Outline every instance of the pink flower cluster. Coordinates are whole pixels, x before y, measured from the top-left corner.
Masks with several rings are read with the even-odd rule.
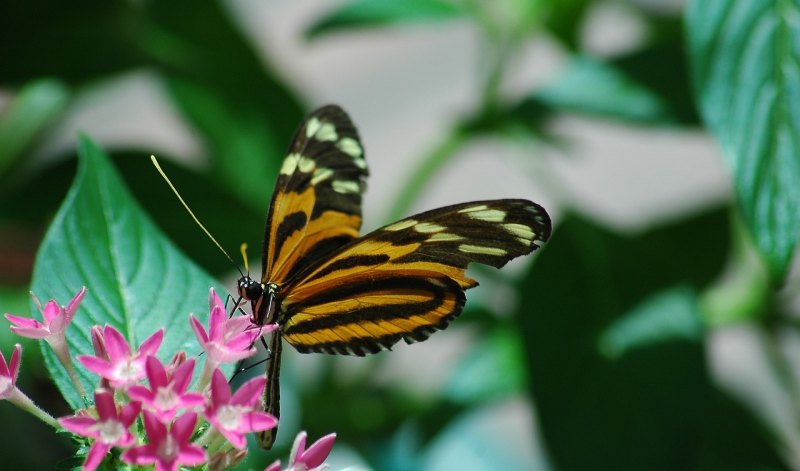
[[[97,469],[115,447],[122,451],[118,458],[131,465],[155,465],[155,470],[176,470],[181,466],[196,466],[207,463],[209,469],[221,469],[236,464],[246,456],[246,434],[270,429],[277,425],[277,418],[259,409],[266,384],[265,376],[251,379],[234,392],[219,367],[222,363],[236,362],[255,353],[254,343],[262,335],[275,329],[276,325],[262,326],[254,325],[247,316],[228,317],[222,301],[212,288],[209,295],[210,312],[208,331],[194,315],[189,316],[190,324],[205,355],[205,366],[194,391],[190,390],[197,361],[178,351],[166,366],[156,355],[165,334],[162,328],[149,337],[134,351],[121,332],[109,325],[92,327],[91,334],[94,355],[83,354],[76,357],[84,367],[100,377],[93,408],[77,411],[76,415],[55,420],[32,403],[15,385],[20,366],[20,346],[16,344],[9,365],[0,351],[0,399],[5,399],[33,413],[46,422],[88,439],[91,444],[83,466],[87,470]],[[63,307],[51,300],[41,309],[44,322],[6,314],[14,332],[25,337],[43,339],[52,347],[81,392],[65,339],[65,331],[72,320],[86,291],[83,287],[67,306]],[[305,451],[305,432],[298,436],[290,460],[290,470],[322,469],[335,437],[334,433],[324,437]],[[141,421],[146,439],[130,432],[137,419]],[[281,466],[277,461],[266,470],[279,471]]]

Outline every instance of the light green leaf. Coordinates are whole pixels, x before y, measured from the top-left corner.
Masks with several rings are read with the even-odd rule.
[[[414,22],[429,22],[446,20],[462,16],[464,11],[454,3],[438,0],[354,0],[325,15],[314,23],[305,34],[310,38],[333,31]]]
[[[516,330],[499,328],[494,330],[483,341],[476,345],[466,358],[454,369],[454,374],[446,387],[445,394],[448,398],[457,402],[477,402],[521,392],[525,388],[526,375],[524,355],[521,338]]]
[[[192,355],[200,352],[189,325],[188,314],[192,313],[204,320],[208,317],[207,290],[217,283],[189,260],[166,239],[132,198],[104,153],[84,136],[80,141],[78,171],[72,186],[48,231],[38,253],[34,269],[32,289],[43,302],[52,298],[65,305],[83,285],[88,291],[67,332],[67,339],[73,357],[78,354],[93,354],[90,336],[90,326],[109,324],[120,330],[134,348],[159,328],[167,329],[158,357],[166,361],[179,349]],[[85,403],[72,386],[65,372],[47,346],[44,350],[47,366],[62,393],[73,408],[85,407]],[[85,390],[90,393],[97,382],[95,377],[75,363]]]
[[[611,358],[616,358],[635,348],[645,347],[664,342],[671,342],[677,340],[698,341],[702,339],[703,327],[697,306],[697,297],[695,291],[687,286],[677,286],[652,295],[606,327],[600,335],[599,346],[601,353]]]
[[[686,18],[686,27],[696,96],[704,121],[719,143],[732,171],[735,191],[740,209],[758,248],[770,266],[773,276],[779,280],[784,277],[800,234],[800,107],[800,0],[737,1],[733,0],[695,0],[689,7]]]
[[[673,121],[669,107],[660,96],[628,76],[620,69],[610,64],[588,57],[575,57],[562,75],[536,92],[532,98],[543,104],[557,109],[633,121],[666,122]]]
[[[3,114],[0,120],[0,175],[29,147],[40,132],[50,124],[61,112],[66,106],[69,95],[67,88],[62,82],[54,79],[43,79],[30,82],[20,90]]]

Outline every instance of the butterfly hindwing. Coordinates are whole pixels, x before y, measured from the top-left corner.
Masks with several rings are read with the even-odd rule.
[[[538,241],[546,241],[550,233],[550,219],[542,207],[525,200],[495,200],[459,204],[426,212],[402,220],[366,235],[341,248],[336,255],[318,265],[305,276],[286,287],[280,320],[283,337],[299,351],[363,355],[388,348],[401,339],[409,343],[426,339],[431,333],[446,327],[451,320],[460,314],[465,302],[464,290],[478,284],[464,273],[467,265],[474,262],[500,267],[512,259],[536,250]]]
[[[262,281],[282,282],[292,278],[309,265],[325,258],[334,251],[357,237],[361,223],[361,196],[365,187],[364,179],[368,174],[362,146],[356,130],[347,114],[337,106],[329,105],[312,112],[296,132],[279,173],[266,224],[262,265],[263,269]]]

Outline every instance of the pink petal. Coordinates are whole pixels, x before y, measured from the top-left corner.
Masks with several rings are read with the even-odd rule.
[[[213,354],[213,358],[216,364],[236,362],[249,357],[256,353],[256,348],[251,348],[253,349],[238,351],[229,351],[226,349],[222,350],[218,349],[214,349],[208,352],[210,358]]]
[[[299,461],[305,464],[307,468],[313,468],[321,465],[329,455],[336,438],[336,433],[331,433],[320,438],[305,451],[299,459]]]
[[[3,354],[2,355],[2,351],[0,351],[0,376],[10,378],[12,377],[11,372]]]
[[[44,328],[38,329],[19,328],[12,326],[9,328],[16,334],[22,337],[34,339],[41,339],[46,337],[50,334],[49,330]]]
[[[156,453],[157,452],[156,443],[151,443],[151,444],[130,448],[122,453],[121,459],[127,463],[137,465],[146,465],[155,463],[158,459]]]
[[[113,396],[108,390],[97,390],[95,393],[95,405],[100,421],[106,421],[110,419],[117,419],[117,411]]]
[[[94,373],[107,378],[108,377],[113,374],[113,366],[107,361],[91,355],[79,355],[75,358],[80,362],[89,370]]]
[[[93,325],[90,330],[90,334],[93,347],[95,354],[98,358],[108,359],[108,355],[103,336],[101,327],[97,325]]]
[[[20,344],[16,344],[13,351],[9,367],[10,376],[12,379],[12,384],[15,384],[20,369],[21,359],[21,352],[22,348]]]
[[[13,314],[5,314],[4,317],[13,324],[19,327],[30,328],[46,328],[45,324],[37,320],[31,318],[12,315]]]
[[[131,357],[131,352],[130,347],[127,342],[119,331],[110,325],[106,325],[104,329],[104,339],[107,351],[110,357],[111,363],[116,364]]]
[[[146,358],[145,366],[150,389],[155,392],[160,387],[166,386],[168,382],[167,373],[164,366],[157,357],[151,355]]]
[[[123,423],[126,427],[130,426],[134,421],[138,415],[141,409],[141,404],[138,402],[131,402],[123,407],[119,414],[119,421]]]
[[[105,444],[99,441],[95,441],[91,447],[82,468],[86,471],[93,471],[100,465],[110,449],[111,449],[111,445]]]
[[[246,448],[246,439],[243,432],[239,430],[235,430],[227,429],[223,428],[219,423],[215,421],[211,421],[214,426],[218,432],[222,434],[234,447],[240,450]]]
[[[233,404],[252,406],[256,404],[260,399],[267,381],[265,376],[259,376],[253,378],[242,384],[233,396],[229,403]]]
[[[264,471],[281,471],[280,464],[280,460],[277,460],[274,462],[266,468],[265,469]]]
[[[173,389],[179,393],[185,392],[191,381],[195,364],[195,359],[189,359],[177,367],[173,373],[172,379],[173,383]]]
[[[42,313],[44,318],[45,324],[49,325],[55,317],[61,313],[61,307],[57,304],[55,300],[49,300],[45,306]]]
[[[163,339],[165,329],[161,328],[149,337],[142,343],[137,352],[137,357],[141,356],[154,355],[160,346]]]
[[[132,385],[127,388],[126,393],[132,400],[143,402],[147,404],[151,404],[154,398],[154,392],[142,385]]]
[[[181,448],[180,454],[177,461],[184,465],[190,466],[194,466],[202,464],[208,460],[206,452],[201,448],[195,445],[187,444]]]
[[[246,351],[251,348],[260,335],[257,331],[245,331],[226,341],[225,345],[227,349],[235,352]]]
[[[209,338],[207,334],[205,329],[200,321],[192,315],[190,313],[189,317],[190,323],[200,344],[205,344],[209,342]]]
[[[204,405],[206,401],[206,397],[201,393],[190,393],[192,392],[181,395],[179,408],[191,408],[200,406]]]
[[[304,431],[299,432],[294,441],[290,453],[290,466],[292,466],[298,462],[298,460],[302,459],[303,452],[305,451],[305,446],[307,435],[308,434]]]
[[[270,414],[262,411],[256,411],[247,413],[241,415],[241,421],[239,425],[239,431],[241,432],[248,433],[257,431],[261,431],[273,428],[278,424],[278,420]]]
[[[222,342],[224,339],[224,326],[227,316],[226,311],[217,305],[211,312],[209,318],[209,337],[211,341]]]
[[[164,440],[167,434],[166,426],[159,421],[155,415],[146,410],[142,412],[145,430],[150,444],[157,444]]]
[[[86,292],[86,288],[84,285],[76,294],[65,309],[65,317],[70,321],[72,320],[78,307],[82,301],[84,296]]]
[[[192,434],[197,423],[197,414],[191,412],[187,412],[176,419],[171,429],[171,435],[180,443],[187,443],[191,437]]]
[[[230,387],[223,373],[217,367],[212,374],[211,389],[211,406],[215,409],[230,402],[231,394]]]
[[[214,308],[218,306],[224,309],[224,305],[221,299],[218,295],[212,286],[209,291],[209,311],[213,310]]]
[[[97,434],[93,428],[97,422],[97,420],[91,417],[79,416],[71,416],[58,419],[58,423],[65,429],[78,435],[90,437],[95,437]]]

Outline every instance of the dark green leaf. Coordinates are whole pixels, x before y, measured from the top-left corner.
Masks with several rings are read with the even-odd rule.
[[[140,32],[139,15],[134,3],[123,0],[78,0],[67,2],[52,0],[0,1],[0,84],[20,84],[39,77],[56,77],[72,84],[128,69],[143,63],[144,58],[134,45],[134,39]]]
[[[147,4],[147,15],[153,22],[140,42],[142,48],[151,56],[166,78],[167,90],[184,116],[199,130],[210,151],[213,164],[212,174],[233,191],[254,210],[265,212],[276,174],[294,130],[302,118],[303,113],[296,99],[284,85],[278,81],[230,18],[229,14],[220,2],[197,2],[190,0],[176,0],[167,2],[151,2]],[[186,11],[191,11],[191,21],[187,21]]]
[[[67,333],[67,338],[72,354],[93,354],[89,332],[92,325],[113,324],[135,347],[160,327],[166,328],[166,334],[158,356],[167,361],[180,348],[192,354],[199,350],[187,320],[190,312],[204,320],[208,315],[207,298],[208,290],[215,282],[183,256],[159,231],[133,200],[103,153],[87,138],[81,138],[79,154],[81,160],[74,183],[46,235],[36,259],[32,289],[42,300],[53,299],[65,305],[82,286],[87,286],[88,292]],[[45,348],[45,358],[52,376],[72,408],[84,407],[85,403],[70,384],[66,374],[50,350]],[[97,379],[77,365],[85,390],[91,392]]]
[[[463,16],[465,11],[454,3],[440,0],[352,0],[317,20],[305,33],[310,39],[333,31],[369,27],[377,27],[392,24],[398,24],[414,22],[431,22],[451,19]]]
[[[561,470],[608,469],[620,470],[731,469],[786,468],[775,444],[756,426],[757,421],[741,408],[723,404],[707,370],[703,338],[697,330],[701,320],[696,293],[714,280],[726,262],[730,236],[725,209],[667,225],[637,236],[621,236],[575,216],[563,218],[521,288],[525,293],[517,317],[524,336],[533,396],[539,416],[539,424],[553,464]],[[729,414],[715,413],[725,406]]]
[[[31,146],[34,140],[64,109],[68,100],[68,92],[65,86],[60,81],[53,79],[42,79],[28,83],[18,93],[0,118],[0,176]]]
[[[770,266],[774,278],[780,280],[784,277],[800,234],[800,148],[797,132],[800,127],[800,37],[800,5],[797,1],[768,0],[749,2],[730,0],[704,0],[692,2],[686,16],[688,43],[696,96],[705,122],[718,141],[732,171],[736,196],[745,221],[754,237],[757,246]]]
[[[578,46],[582,23],[587,11],[593,0],[550,0],[543,2],[546,7],[545,24],[548,30],[568,46],[571,50],[576,50]]]

